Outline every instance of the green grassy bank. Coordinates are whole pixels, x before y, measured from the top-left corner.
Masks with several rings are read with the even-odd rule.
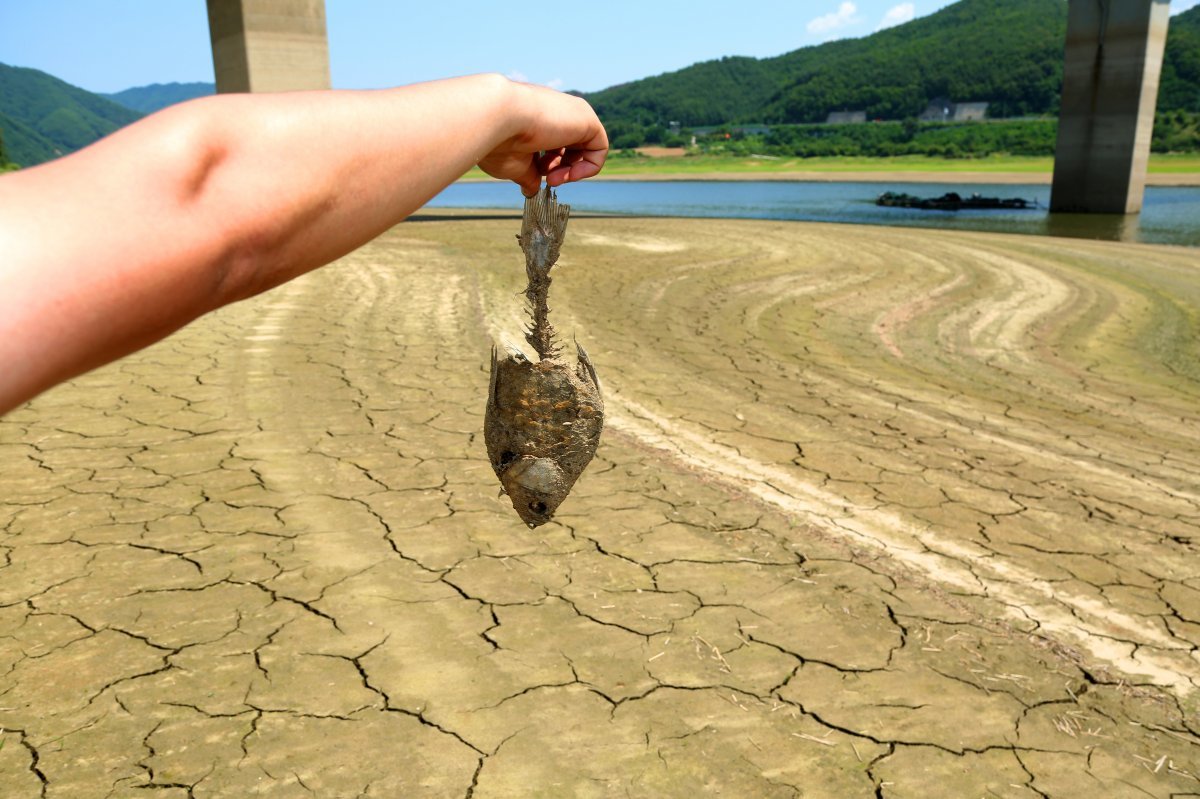
[[[604,168],[603,176],[653,179],[686,178],[690,176],[737,179],[758,176],[769,177],[797,173],[823,173],[850,175],[856,173],[943,174],[950,178],[956,173],[992,173],[998,175],[1028,175],[1032,178],[1047,178],[1053,173],[1053,158],[1046,156],[993,155],[981,158],[942,158],[926,156],[786,158],[720,155],[651,156],[621,151],[610,156]],[[1149,174],[1185,177],[1194,175],[1200,184],[1200,153],[1181,154],[1152,154],[1149,164]],[[466,179],[483,179],[487,176],[476,168],[466,175]]]

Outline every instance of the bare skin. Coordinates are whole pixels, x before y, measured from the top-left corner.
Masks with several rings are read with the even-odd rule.
[[[157,113],[69,157],[0,178],[0,385],[0,414],[55,384],[155,342],[207,312],[272,288],[348,253],[397,224],[474,164],[492,176],[516,182],[527,196],[535,193],[543,175],[551,187],[591,177],[601,170],[608,148],[606,133],[588,103],[578,98],[488,74],[369,92],[310,92],[272,95],[226,95],[194,101]]]

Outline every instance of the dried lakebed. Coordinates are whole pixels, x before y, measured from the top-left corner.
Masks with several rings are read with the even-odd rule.
[[[480,435],[491,338],[517,334],[521,266],[514,218],[408,222],[335,266],[209,317],[148,351],[60,387],[0,421],[0,795],[19,797],[601,796],[1056,797],[1200,796],[1200,487],[1200,269],[1195,250],[1014,236],[727,220],[573,219],[551,302],[563,332],[578,331],[604,379],[611,424],[595,461],[552,523],[530,533],[497,496]]]

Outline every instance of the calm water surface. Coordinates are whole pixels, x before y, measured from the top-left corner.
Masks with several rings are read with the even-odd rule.
[[[1200,187],[1147,187],[1142,214],[1130,217],[1118,216],[1048,214],[1049,185],[1033,185],[801,182],[586,181],[560,188],[559,199],[572,205],[575,211],[634,215],[797,220],[992,231],[1200,246]],[[991,197],[1020,197],[1038,202],[1039,208],[1031,210],[958,211],[952,212],[877,207],[874,198],[888,190],[932,198],[954,190],[964,197],[974,192]],[[500,182],[471,182],[453,184],[427,204],[429,208],[486,208],[521,209],[521,195],[512,184]]]

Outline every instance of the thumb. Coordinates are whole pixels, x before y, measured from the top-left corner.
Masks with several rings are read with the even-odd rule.
[[[536,165],[531,159],[530,163],[524,173],[518,177],[513,179],[520,187],[523,195],[528,198],[537,194],[541,187],[541,175]]]

